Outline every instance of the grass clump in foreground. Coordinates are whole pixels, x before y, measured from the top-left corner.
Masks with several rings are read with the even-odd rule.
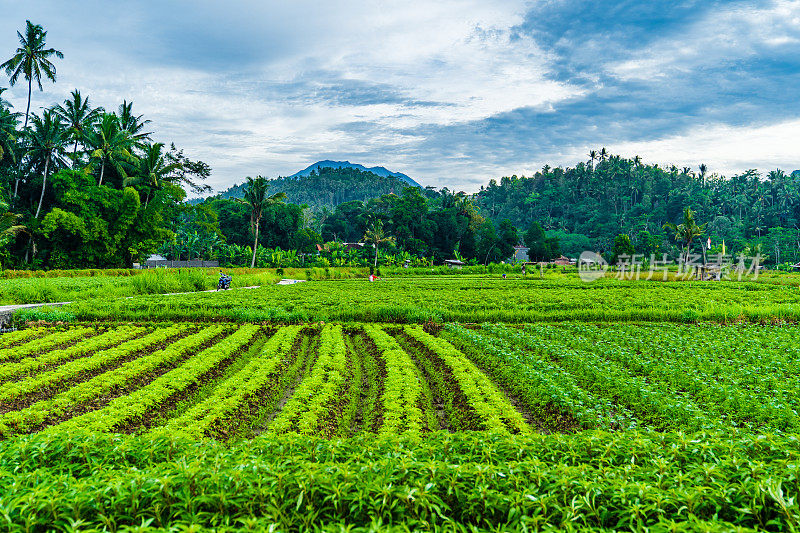
[[[481,433],[438,433],[421,440],[372,436],[333,440],[294,435],[259,437],[229,444],[160,438],[76,433],[26,437],[0,443],[0,482],[4,488],[1,522],[8,530],[32,530],[55,526],[114,530],[142,526],[169,528],[201,527],[229,531],[243,529],[294,531],[318,529],[403,527],[413,530],[524,530],[598,528],[726,531],[736,527],[790,531],[800,522],[800,510],[794,497],[799,489],[795,466],[800,458],[796,437],[731,434],[628,432],[512,436]]]

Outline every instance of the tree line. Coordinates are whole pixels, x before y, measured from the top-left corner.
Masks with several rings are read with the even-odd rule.
[[[210,190],[203,182],[210,174],[211,168],[201,161],[190,160],[176,146],[154,141],[149,128],[150,121],[135,113],[132,102],[124,101],[113,112],[92,104],[89,98],[76,89],[62,102],[35,112],[30,111],[35,87],[41,91],[45,81],[56,82],[56,60],[63,57],[63,53],[46,45],[47,32],[40,26],[27,21],[24,31],[18,32],[19,46],[13,55],[0,66],[9,77],[9,84],[26,83],[28,96],[25,112],[16,111],[1,95],[6,89],[0,88],[0,189],[0,213],[3,264],[27,268],[128,267],[173,239],[184,207],[185,188],[198,192]]]
[[[691,168],[644,163],[640,157],[626,158],[603,151],[590,151],[588,160],[567,168],[546,166],[532,176],[511,176],[491,181],[473,198],[480,211],[492,221],[508,220],[521,229],[535,220],[549,236],[558,239],[562,252],[574,257],[584,250],[596,250],[613,256],[614,242],[619,235],[626,235],[637,253],[667,253],[670,258],[678,258],[687,246],[686,240],[677,235],[675,224],[684,223],[686,208],[702,231],[688,243],[691,252],[699,252],[701,244],[712,238],[710,253],[720,253],[724,241],[726,254],[761,252],[770,263],[800,262],[800,172],[787,173],[777,168],[764,175],[753,169],[728,178],[708,171],[707,165],[701,164],[696,171]]]

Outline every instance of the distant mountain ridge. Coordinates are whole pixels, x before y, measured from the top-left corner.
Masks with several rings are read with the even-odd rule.
[[[315,163],[296,173],[289,176],[289,178],[304,177],[310,175],[313,170],[319,172],[319,168],[351,168],[363,171],[371,172],[382,177],[395,177],[400,179],[412,186],[422,188],[420,184],[408,176],[400,172],[392,172],[382,166],[369,167],[356,163],[352,163],[348,161],[341,161],[323,160]]]
[[[388,193],[401,194],[406,187],[422,187],[416,182],[405,174],[390,171],[384,167],[367,167],[347,161],[333,161],[328,160],[317,162],[290,176],[269,179],[269,194],[284,192],[288,202],[306,205],[314,209],[325,207],[332,209],[343,202],[360,201],[364,202]],[[244,198],[245,184],[238,184],[232,186],[213,197],[227,199]],[[202,199],[189,203],[200,203]]]

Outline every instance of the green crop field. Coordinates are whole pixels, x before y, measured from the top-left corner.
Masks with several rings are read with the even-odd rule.
[[[713,284],[685,281],[622,281],[608,279],[586,284],[574,274],[541,279],[516,277],[503,279],[498,276],[414,276],[385,279],[375,283],[362,279],[325,280],[286,286],[270,284],[257,289],[222,293],[198,293],[175,296],[153,294],[104,301],[100,305],[96,299],[81,299],[62,309],[79,320],[144,321],[158,320],[302,323],[319,321],[404,323],[447,322],[473,323],[488,322],[520,323],[540,321],[663,321],[772,322],[776,320],[797,321],[800,317],[800,288],[786,283],[770,282],[721,282]],[[775,281],[794,279],[787,276]]]
[[[188,309],[187,320],[168,322],[80,321],[70,325],[33,325],[0,336],[0,522],[9,530],[119,531],[184,530],[376,530],[499,531],[574,529],[614,529],[695,531],[796,530],[800,516],[798,489],[799,326],[786,323],[565,322],[464,324],[427,321],[423,324],[338,322],[299,324],[207,322]],[[792,294],[779,287],[714,285],[707,293],[732,306],[752,292],[760,306]],[[513,293],[489,280],[449,280],[383,285],[395,289],[387,298],[414,300],[420,291],[449,284],[455,292],[471,283],[476,294],[486,287]],[[292,301],[322,314],[333,298],[354,300],[353,294],[330,292],[331,283],[271,288],[295,290]],[[628,285],[635,290],[655,289],[648,306],[672,292],[679,293],[660,308],[703,290],[699,285]],[[525,293],[507,304],[518,306],[535,291],[549,291],[564,300],[581,286],[517,285]],[[220,294],[220,305],[255,306],[256,290]],[[621,290],[620,284],[582,289],[606,294]],[[379,285],[361,283],[358,297],[368,298]],[[483,303],[499,309],[501,297]],[[447,294],[433,304],[446,306]],[[350,281],[338,285],[356,292]]]

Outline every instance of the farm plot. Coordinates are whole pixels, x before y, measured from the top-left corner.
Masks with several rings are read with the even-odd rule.
[[[738,428],[750,431],[795,432],[800,428],[800,362],[794,341],[800,328],[747,325],[733,326],[657,324],[598,325],[581,323],[514,326],[490,323],[474,329],[451,323],[435,333],[414,325],[341,324],[280,326],[181,323],[157,325],[81,326],[15,332],[0,340],[0,438],[40,432],[55,434],[79,430],[220,439],[289,434],[330,438],[370,434],[416,438],[435,431],[481,431],[511,435],[576,431],[580,429],[722,431]]]
[[[574,323],[562,325],[531,324],[518,328],[495,324],[486,324],[475,330],[451,323],[440,336],[460,347],[496,380],[511,391],[552,430],[573,429],[621,429],[644,428],[659,430],[709,431],[736,428],[752,431],[797,431],[800,426],[800,386],[797,339],[800,330],[797,326],[634,324],[595,324]]]
[[[100,328],[86,326],[40,332],[28,341],[20,335],[7,350],[16,354],[0,365],[0,435],[4,438],[43,431],[52,434],[82,430],[223,439],[254,436],[260,433],[347,437],[363,433],[415,436],[442,429],[490,430],[508,434],[531,433],[531,426],[499,388],[456,347],[414,326],[402,329],[368,325],[287,326],[167,324],[160,327],[128,325]]]

